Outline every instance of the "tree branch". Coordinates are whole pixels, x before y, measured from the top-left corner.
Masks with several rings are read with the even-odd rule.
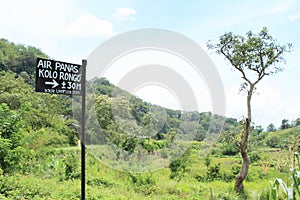
[[[229,55],[228,56],[224,50],[225,46],[229,44],[231,41],[231,40],[225,44],[220,48],[220,52],[224,55],[226,59],[228,59],[230,63],[234,66],[234,68],[241,72],[242,76],[243,79],[250,84],[252,84],[252,82],[246,77],[245,73],[241,67],[235,64],[231,57]]]

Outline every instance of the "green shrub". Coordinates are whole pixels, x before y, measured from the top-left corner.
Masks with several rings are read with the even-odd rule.
[[[205,175],[199,174],[195,175],[194,178],[199,182],[211,182],[215,180],[220,180],[224,178],[229,179],[228,175],[226,173],[222,174],[220,170],[220,163],[219,163],[216,165],[210,166],[207,170]]]
[[[206,167],[210,167],[209,166],[211,162],[211,157],[210,159],[209,154],[207,154],[204,158],[205,163]]]
[[[0,177],[0,194],[1,194],[9,199],[35,199],[33,198],[44,199],[42,198],[50,195],[49,191],[47,191],[43,189],[42,185],[38,184],[34,179],[28,179],[25,184],[23,183],[21,179],[22,177],[15,176],[11,177],[12,176],[8,176],[4,177]]]
[[[253,163],[258,162],[261,158],[260,154],[259,153],[254,151],[255,152],[250,152],[249,154],[250,162]]]
[[[215,148],[217,147],[213,148],[212,148],[210,152],[211,155],[216,156],[221,156],[222,154],[222,150],[219,148]]]
[[[174,179],[181,180],[181,178],[185,175],[187,166],[188,166],[189,160],[190,150],[188,149],[183,155],[175,160],[171,161],[169,165],[170,171],[171,169],[170,179]]]
[[[101,186],[110,187],[114,184],[107,182],[109,181],[104,180],[101,178],[95,178],[87,180],[87,185],[92,186]]]
[[[78,170],[78,164],[79,162],[77,158],[75,153],[71,153],[65,157],[63,161],[63,162],[65,165],[65,175],[66,179],[80,178],[80,172]]]
[[[231,156],[237,155],[239,152],[239,150],[235,144],[229,143],[231,144],[227,143],[222,147],[222,155],[226,155]]]
[[[278,136],[273,136],[269,138],[268,138],[266,142],[266,144],[267,146],[273,148],[277,148],[281,146],[279,146],[280,140]]]
[[[247,199],[243,197],[242,198],[237,196],[237,195],[232,192],[233,193],[227,192],[220,192],[219,195],[218,193],[214,199],[219,200],[234,200]]]
[[[264,188],[266,189],[263,189],[259,196],[259,199],[262,200],[270,200],[271,198],[270,193],[270,189],[268,188]]]
[[[222,174],[220,172],[220,163],[216,164],[218,165],[214,165],[208,168],[208,170],[206,174],[206,180],[209,181],[220,180],[222,178]]]
[[[142,173],[144,174],[140,173],[136,174],[129,173],[129,177],[130,177],[132,183],[137,186],[148,185],[155,185],[156,182],[152,175],[152,173]]]

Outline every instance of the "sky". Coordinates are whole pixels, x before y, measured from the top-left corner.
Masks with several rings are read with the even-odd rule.
[[[250,30],[257,32],[264,27],[268,28],[270,34],[282,44],[293,43],[293,51],[285,56],[287,61],[283,66],[285,70],[271,77],[267,77],[258,84],[257,93],[253,96],[252,105],[253,120],[255,124],[265,127],[272,123],[279,127],[282,119],[294,120],[300,117],[300,86],[299,82],[300,68],[297,59],[300,55],[300,0],[231,0],[225,1],[213,0],[209,1],[195,0],[180,1],[164,0],[97,0],[29,0],[25,1],[17,0],[0,0],[1,9],[0,16],[0,38],[4,38],[14,43],[30,45],[39,48],[53,59],[74,63],[81,63],[81,60],[86,58],[100,45],[106,40],[124,32],[144,28],[157,28],[175,31],[188,37],[199,44],[206,51],[206,42],[210,40],[217,42],[219,36],[229,31],[238,34],[244,34]],[[226,116],[241,119],[246,113],[246,96],[238,93],[241,82],[240,74],[232,69],[228,62],[221,56],[208,52],[218,71],[222,81],[226,97]],[[158,86],[141,88],[134,93],[148,101],[170,107],[177,108],[176,97]],[[209,106],[198,111],[208,111]],[[165,95],[166,98],[157,98]]]

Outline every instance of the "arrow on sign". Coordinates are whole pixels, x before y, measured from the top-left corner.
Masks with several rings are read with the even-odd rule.
[[[53,78],[53,82],[45,82],[46,85],[53,85],[52,88],[54,88],[58,86],[59,85]]]

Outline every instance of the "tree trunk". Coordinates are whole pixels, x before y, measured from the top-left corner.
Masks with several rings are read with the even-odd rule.
[[[241,141],[239,145],[240,151],[242,158],[242,167],[240,171],[236,177],[235,184],[235,191],[238,193],[242,193],[243,191],[243,182],[247,176],[249,168],[249,164],[250,164],[247,151],[248,144],[248,140],[250,128],[251,120],[251,98],[253,93],[254,87],[253,83],[252,85],[251,83],[250,86],[247,97],[247,117],[249,118],[246,118],[245,127],[244,133]]]
[[[245,149],[241,149],[243,148],[242,146],[240,150],[241,152],[242,158],[243,164],[242,162],[242,167],[240,171],[236,177],[235,184],[235,191],[238,193],[242,193],[243,191],[243,182],[246,177],[248,173],[249,165],[249,160],[247,152],[247,148]]]

